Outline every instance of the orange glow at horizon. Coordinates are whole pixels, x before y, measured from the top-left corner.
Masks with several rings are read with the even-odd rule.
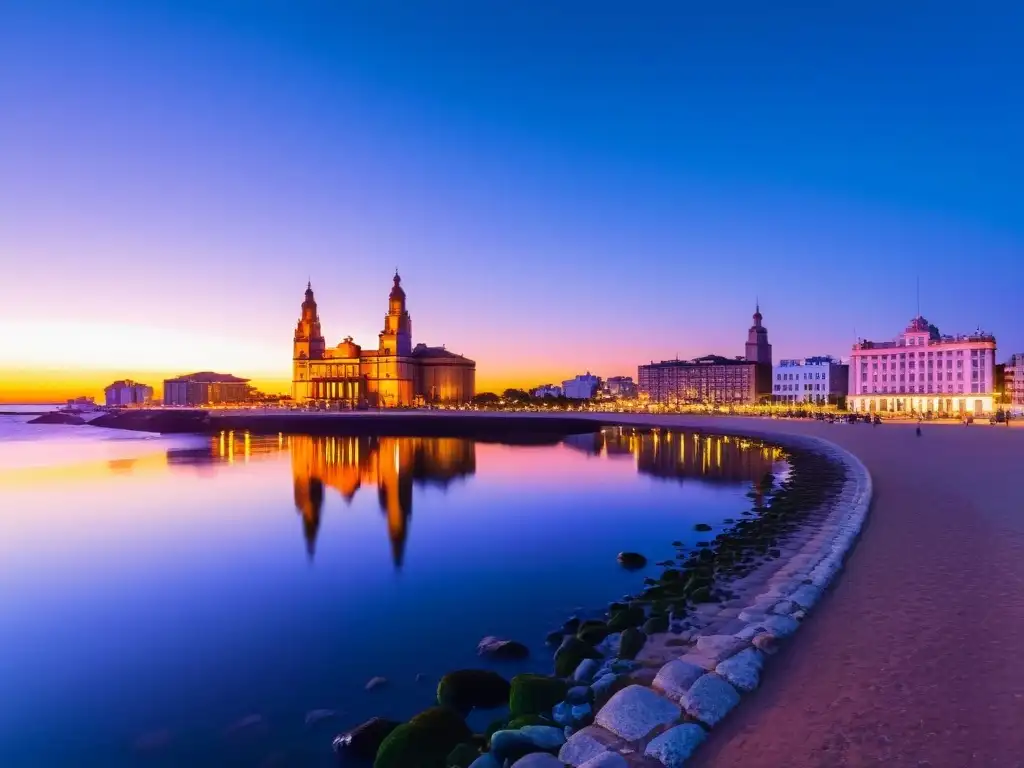
[[[0,403],[20,403],[31,404],[58,403],[81,396],[91,396],[102,403],[104,388],[115,380],[128,379],[154,387],[154,398],[162,398],[162,380],[205,368],[197,367],[158,371],[134,370],[128,366],[118,369],[37,369],[33,370],[0,368]],[[553,373],[537,374],[522,371],[517,373],[511,371],[482,378],[478,369],[476,392],[501,392],[507,388],[531,388],[546,382],[561,383],[562,377]],[[250,384],[262,392],[270,394],[290,394],[291,382],[286,373],[279,376],[250,374],[243,370],[227,370],[222,366],[213,370],[251,378]]]

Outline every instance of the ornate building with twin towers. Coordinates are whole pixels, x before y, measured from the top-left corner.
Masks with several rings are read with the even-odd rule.
[[[377,349],[365,350],[348,335],[335,347],[326,347],[311,282],[307,287],[293,341],[293,373],[292,396],[298,402],[344,407],[404,407],[430,403],[449,404],[467,402],[475,393],[475,362],[444,348],[412,343],[411,322],[400,277],[396,270],[388,302],[388,308]]]

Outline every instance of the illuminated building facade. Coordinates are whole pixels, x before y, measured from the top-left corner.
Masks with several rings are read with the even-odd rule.
[[[562,392],[566,398],[586,400],[592,398],[596,395],[601,384],[601,379],[588,372],[586,374],[578,375],[572,379],[563,381],[562,384]]]
[[[923,317],[917,316],[895,340],[883,342],[860,341],[854,345],[851,358],[849,408],[854,411],[960,415],[991,413],[994,409],[996,339],[992,335],[979,330],[972,334],[956,336],[943,335]]]
[[[831,403],[836,404],[848,394],[849,382],[849,366],[841,363],[830,356],[818,356],[801,359],[783,360],[773,368],[772,394],[774,402],[789,403],[815,403],[820,404]]]
[[[379,335],[377,350],[364,350],[348,336],[335,347],[326,348],[312,287],[308,284],[293,340],[293,374],[292,395],[297,402],[352,407],[403,407],[422,403],[459,403],[469,401],[475,393],[475,362],[440,347],[432,347],[422,344],[412,345],[411,319],[406,307],[406,296],[396,271],[383,330]]]
[[[762,316],[757,305],[753,318],[754,324],[749,328],[744,357],[732,358],[710,355],[690,360],[670,360],[638,366],[638,387],[640,392],[649,396],[651,402],[666,405],[699,404],[722,405],[744,405],[755,404],[769,398],[772,392],[772,349],[767,336],[767,330],[762,324]]]
[[[163,405],[190,406],[199,406],[245,402],[247,397],[249,379],[206,371],[164,380],[163,391]]]
[[[1024,354],[1018,353],[1012,355],[1004,367],[1003,401],[1015,412],[1021,412],[1024,408]]]

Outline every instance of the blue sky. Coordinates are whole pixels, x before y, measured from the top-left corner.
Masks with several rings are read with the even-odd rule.
[[[606,376],[635,373],[636,364],[675,355],[740,354],[757,296],[777,357],[846,352],[855,335],[887,339],[900,331],[915,310],[919,276],[922,312],[945,331],[966,332],[980,325],[998,335],[1001,358],[1024,348],[1015,294],[1024,279],[1024,54],[1024,9],[1013,3],[809,3],[343,2],[7,0],[0,25],[0,263],[0,325],[12,332],[46,318],[48,339],[68,333],[99,334],[125,322],[185,338],[169,355],[168,368],[191,368],[188,339],[216,340],[237,372],[266,378],[287,377],[291,335],[307,277],[312,277],[329,344],[350,333],[366,345],[375,341],[395,265],[403,272],[416,340],[443,344],[477,359],[480,382],[529,384],[591,370]],[[131,349],[111,335],[109,365],[132,367]],[[0,370],[31,364],[24,350],[0,358]]]

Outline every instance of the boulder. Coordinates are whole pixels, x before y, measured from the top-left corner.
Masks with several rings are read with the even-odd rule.
[[[486,753],[477,758],[470,766],[469,768],[502,768],[502,764],[490,753]]]
[[[712,530],[712,526],[708,524],[704,523],[699,523],[694,526],[695,531],[703,532],[707,532]]]
[[[763,656],[756,648],[748,648],[723,661],[717,665],[715,672],[723,677],[739,690],[748,692],[754,690],[759,682],[759,677],[763,664]]]
[[[682,713],[677,705],[650,689],[639,685],[630,685],[614,695],[598,713],[595,722],[602,727],[627,741],[634,741],[644,738],[654,731],[679,719]]]
[[[554,656],[555,666],[555,673],[560,677],[567,677],[573,673],[584,659],[596,659],[601,658],[601,654],[592,647],[572,635],[565,637],[562,643],[556,651]]]
[[[648,745],[644,754],[658,760],[667,768],[683,768],[694,751],[706,738],[706,731],[700,726],[693,723],[687,723],[671,728],[653,739]]]
[[[795,632],[799,625],[797,621],[791,617],[778,615],[769,615],[757,623],[763,627],[771,634],[778,638],[784,638]]]
[[[560,750],[558,757],[564,763],[574,766],[578,766],[608,752],[611,738],[609,734],[601,729],[591,726],[572,734]]]
[[[641,554],[634,552],[620,552],[617,557],[619,563],[625,568],[629,570],[634,570],[642,568],[647,565],[647,558]]]
[[[502,727],[493,729],[491,735],[498,730],[518,730],[526,726],[539,725],[550,726],[554,722],[549,718],[535,714],[529,714],[511,718],[506,725],[505,723]]]
[[[568,688],[565,680],[533,674],[520,674],[512,678],[508,700],[512,717],[550,713],[553,706],[565,698]]]
[[[668,697],[673,700],[678,701],[700,677],[706,674],[707,670],[700,666],[678,659],[667,663],[659,670],[653,682],[653,686],[664,693]]]
[[[709,726],[714,726],[739,702],[740,696],[734,687],[719,675],[712,673],[708,673],[698,679],[682,697],[681,704],[689,715]]]
[[[588,658],[581,661],[573,673],[572,677],[573,681],[583,684],[588,684],[592,682],[598,669],[601,667],[597,660]]]
[[[589,703],[593,696],[593,691],[589,686],[583,685],[570,688],[567,692],[565,700],[572,705],[584,703]]]
[[[363,761],[371,761],[376,755],[381,744],[389,734],[399,726],[398,722],[378,717],[374,717],[343,734],[336,736],[333,741],[333,747],[336,753],[344,754]]]
[[[668,631],[670,622],[668,616],[661,615],[649,617],[642,627],[644,633],[648,635],[663,633]]]
[[[465,669],[451,672],[442,677],[437,690],[437,699],[439,704],[466,713],[475,708],[484,709],[491,709],[503,706],[508,702],[511,688],[510,683],[500,675],[490,670]]]
[[[550,751],[556,751],[565,743],[566,738],[562,729],[551,726],[535,725],[521,728],[519,732],[526,737],[539,749]]]
[[[630,627],[638,627],[643,624],[646,618],[642,606],[636,605],[631,605],[619,610],[613,610],[607,625],[609,632],[620,632]]]
[[[522,660],[529,656],[529,648],[518,641],[503,639],[491,636],[487,636],[480,641],[477,648],[478,655],[495,660],[503,661]]]
[[[646,643],[647,637],[645,633],[635,627],[631,627],[622,632],[620,647],[619,652],[619,657],[623,659],[635,659],[637,655]]]
[[[458,712],[446,707],[433,707],[413,717],[410,721],[395,728],[381,744],[374,761],[374,768],[436,768],[444,763],[448,755],[459,744],[468,740],[473,735]]]
[[[588,620],[582,622],[577,632],[577,637],[582,641],[590,645],[596,645],[606,638],[610,632],[605,622],[598,620]]]

